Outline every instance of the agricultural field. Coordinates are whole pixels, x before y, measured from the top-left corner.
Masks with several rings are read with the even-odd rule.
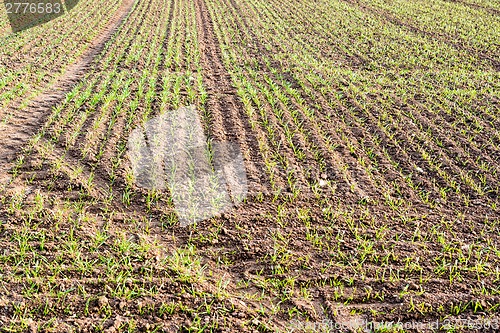
[[[500,2],[493,0],[121,0],[61,1],[64,11],[45,20],[14,26],[6,8],[13,1],[1,0],[0,21],[0,332],[500,332]]]

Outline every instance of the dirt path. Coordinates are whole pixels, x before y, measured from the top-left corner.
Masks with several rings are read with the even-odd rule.
[[[10,178],[7,173],[9,169],[13,166],[17,157],[31,137],[43,124],[44,120],[50,113],[52,108],[57,105],[74,86],[83,78],[85,73],[91,68],[93,62],[113,35],[121,25],[127,16],[132,10],[135,0],[124,0],[122,4],[111,19],[106,27],[90,45],[83,55],[72,64],[67,67],[65,73],[52,85],[39,94],[31,101],[27,107],[21,107],[20,105],[12,106],[9,111],[13,116],[8,123],[0,125],[0,183],[5,184]]]

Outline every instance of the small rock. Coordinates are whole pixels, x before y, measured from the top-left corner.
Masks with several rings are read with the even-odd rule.
[[[104,296],[102,296],[98,299],[98,303],[99,307],[103,307],[108,305],[109,304],[109,300]]]
[[[29,332],[32,333],[37,333],[38,331],[38,327],[36,323],[37,322],[35,322],[30,319],[28,326],[29,326]]]

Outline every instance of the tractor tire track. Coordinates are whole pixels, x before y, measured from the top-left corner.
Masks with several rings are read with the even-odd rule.
[[[262,184],[266,184],[267,180],[262,172],[266,167],[261,159],[255,157],[260,155],[256,136],[251,127],[244,110],[242,102],[238,100],[236,90],[233,86],[231,76],[225,67],[220,53],[219,42],[214,29],[212,20],[204,0],[196,0],[195,3],[201,59],[206,74],[203,79],[209,95],[207,106],[213,115],[210,137],[217,139],[238,142],[243,152],[248,152],[247,156],[243,156],[246,163],[247,172],[250,182],[250,191],[253,187],[260,188]],[[254,177],[260,179],[250,179]]]

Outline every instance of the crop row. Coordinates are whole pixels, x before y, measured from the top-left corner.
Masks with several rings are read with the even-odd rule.
[[[86,50],[89,44],[106,25],[115,12],[120,6],[120,1],[83,3],[67,14],[57,19],[44,24],[4,38],[0,42],[2,49],[0,53],[0,59],[4,65],[0,70],[1,79],[0,84],[0,104],[2,108],[1,116],[4,122],[8,120],[11,107],[26,107],[31,99],[48,87],[61,75],[68,66],[79,58]]]
[[[162,256],[170,250],[150,239],[136,245],[130,238],[129,228],[135,228],[140,233],[149,228],[138,215],[145,208],[148,214],[161,212],[160,222],[171,227],[176,223],[169,194],[156,191],[142,191],[134,185],[132,171],[126,155],[128,136],[133,129],[139,127],[152,118],[186,105],[196,105],[206,128],[210,116],[206,107],[207,100],[201,65],[195,8],[193,2],[181,1],[154,0],[150,1],[138,1],[82,79],[52,111],[44,125],[32,139],[13,170],[13,178],[24,181],[27,186],[41,188],[34,197],[26,192],[3,197],[4,207],[14,214],[10,209],[28,212],[19,217],[23,227],[10,230],[13,241],[9,255],[0,257],[0,270],[13,277],[8,284],[13,288],[23,285],[21,293],[27,297],[26,304],[19,307],[13,303],[9,308],[13,317],[12,328],[25,327],[27,318],[39,317],[50,326],[47,316],[57,318],[61,306],[85,316],[94,311],[105,318],[91,324],[96,328],[102,327],[112,314],[108,310],[88,308],[95,291],[92,285],[107,275],[110,279],[106,284],[115,290],[107,296],[129,300],[163,293],[161,285],[169,285],[172,263],[178,262],[183,283],[196,283],[201,280],[204,270],[192,247],[188,256],[179,252],[161,268],[157,263],[147,263],[149,254],[160,250]],[[118,223],[112,228],[90,217],[95,208],[105,220],[112,221],[119,210],[128,211],[124,225]],[[160,304],[156,310],[166,315],[187,310],[183,304]],[[72,277],[75,289],[69,289],[66,300],[62,300],[57,290],[63,281]],[[77,223],[72,225],[64,216],[68,210],[80,216]],[[191,272],[182,272],[184,263],[191,265],[193,259],[198,261],[198,267]],[[49,224],[38,224],[50,210]],[[133,281],[130,288],[125,286],[126,281]],[[138,206],[141,210],[137,214],[133,212]],[[87,249],[87,242],[94,244]],[[74,308],[81,303],[82,309]],[[143,263],[136,265],[137,259]]]
[[[275,62],[289,63],[295,61],[292,76],[303,75],[298,84],[312,92],[320,91],[325,102],[330,104],[333,110],[340,107],[352,111],[352,120],[359,125],[360,130],[366,129],[365,119],[372,120],[375,127],[380,129],[380,139],[392,141],[394,146],[414,150],[416,155],[429,156],[425,149],[434,149],[438,155],[443,153],[431,147],[443,148],[443,142],[450,133],[457,136],[458,141],[447,140],[448,157],[441,155],[440,160],[449,161],[451,168],[465,157],[475,162],[475,169],[471,168],[469,173],[461,176],[461,180],[481,195],[489,188],[495,189],[495,176],[498,170],[495,155],[478,156],[482,149],[492,150],[493,155],[498,149],[498,132],[495,128],[497,120],[493,104],[487,105],[484,113],[478,112],[471,100],[453,104],[433,89],[424,89],[435,85],[435,76],[421,77],[421,80],[433,80],[426,84],[418,81],[419,85],[412,85],[412,91],[399,86],[399,83],[408,85],[408,80],[403,80],[406,76],[396,79],[373,74],[369,71],[360,73],[338,70],[337,62],[330,67],[328,58],[319,60],[313,57],[319,53],[318,48],[307,54],[304,50],[314,48],[314,43],[305,44],[300,37],[288,33],[282,38],[290,43],[275,53]],[[476,79],[488,80],[483,83],[484,88],[483,97],[490,100],[495,98],[490,87],[494,86],[494,79],[478,73]],[[430,168],[417,159],[415,167],[409,167],[405,173],[411,174],[416,170]],[[297,14],[289,19],[295,19],[299,16],[309,18],[306,11],[301,12],[299,8],[294,8],[289,11]],[[341,83],[336,89],[342,91],[341,100],[333,104],[340,92],[331,91],[337,81]],[[375,90],[368,85],[369,80],[376,80],[376,86],[385,88],[382,90]],[[454,105],[463,116],[454,118],[451,109]],[[473,181],[470,173],[475,172],[477,167],[482,171]],[[418,152],[418,148],[423,142],[429,147]],[[410,138],[407,128],[410,125],[415,127]],[[268,22],[279,20],[276,16],[269,16]],[[287,46],[297,52],[285,53]],[[454,72],[446,71],[440,75],[454,75]],[[279,29],[280,24],[273,24],[272,28]],[[451,86],[452,77],[444,77],[448,81]],[[482,182],[482,190],[474,182]],[[432,173],[433,162],[428,161]],[[405,128],[405,132],[399,132],[398,128]],[[337,44],[342,45],[342,40],[337,40]],[[351,138],[350,143],[355,142],[356,138]],[[283,21],[283,27],[290,22]],[[409,94],[414,94],[415,98],[411,99]],[[352,25],[358,29],[361,25]],[[400,125],[394,128],[394,122]],[[280,33],[273,29],[273,34]],[[347,40],[344,47],[349,47]],[[330,31],[327,27],[323,33]],[[397,74],[391,72],[390,77]],[[269,41],[263,41],[263,46]],[[465,139],[463,133],[468,133]],[[417,136],[417,142],[412,136]],[[416,77],[420,73],[417,69]],[[437,117],[433,114],[439,112]],[[393,114],[386,113],[390,110]],[[463,172],[457,169],[457,173]],[[312,73],[322,73],[318,75]]]
[[[412,31],[342,1],[296,1],[285,6],[279,1],[206,0],[225,64],[242,101],[249,125],[257,133],[258,143],[274,191],[288,187],[293,194],[292,205],[280,199],[266,217],[276,227],[264,236],[241,231],[239,238],[240,244],[252,244],[266,237],[272,237],[266,244],[271,247],[264,258],[250,256],[245,265],[257,265],[263,269],[249,274],[247,284],[256,284],[272,307],[264,312],[270,316],[295,309],[286,306],[296,298],[311,300],[317,289],[328,290],[327,300],[346,304],[385,301],[376,284],[390,282],[400,286],[399,295],[408,312],[426,315],[446,312],[444,304],[435,300],[425,304],[426,290],[433,290],[433,283],[439,280],[455,288],[465,281],[474,280],[473,297],[491,297],[497,294],[495,269],[485,269],[498,263],[497,235],[490,233],[498,229],[498,181],[499,163],[497,91],[498,73],[478,58],[463,60],[460,52],[446,43]],[[476,246],[485,246],[494,251],[486,258],[467,256],[458,248],[465,238]],[[349,282],[318,278],[299,269],[300,263],[308,267],[322,267],[315,274],[356,277]],[[305,285],[300,296],[293,294],[293,273],[299,271]],[[421,290],[414,292],[403,288],[405,281],[417,279]],[[487,240],[465,235],[461,226],[485,236]],[[311,259],[320,254],[332,257],[328,262]],[[485,311],[497,311],[499,302],[493,301]],[[296,316],[314,316],[314,311],[297,311]],[[296,238],[308,240],[298,248],[293,245]],[[459,309],[455,314],[471,310],[468,305]],[[371,315],[376,316],[376,306],[371,303]]]

